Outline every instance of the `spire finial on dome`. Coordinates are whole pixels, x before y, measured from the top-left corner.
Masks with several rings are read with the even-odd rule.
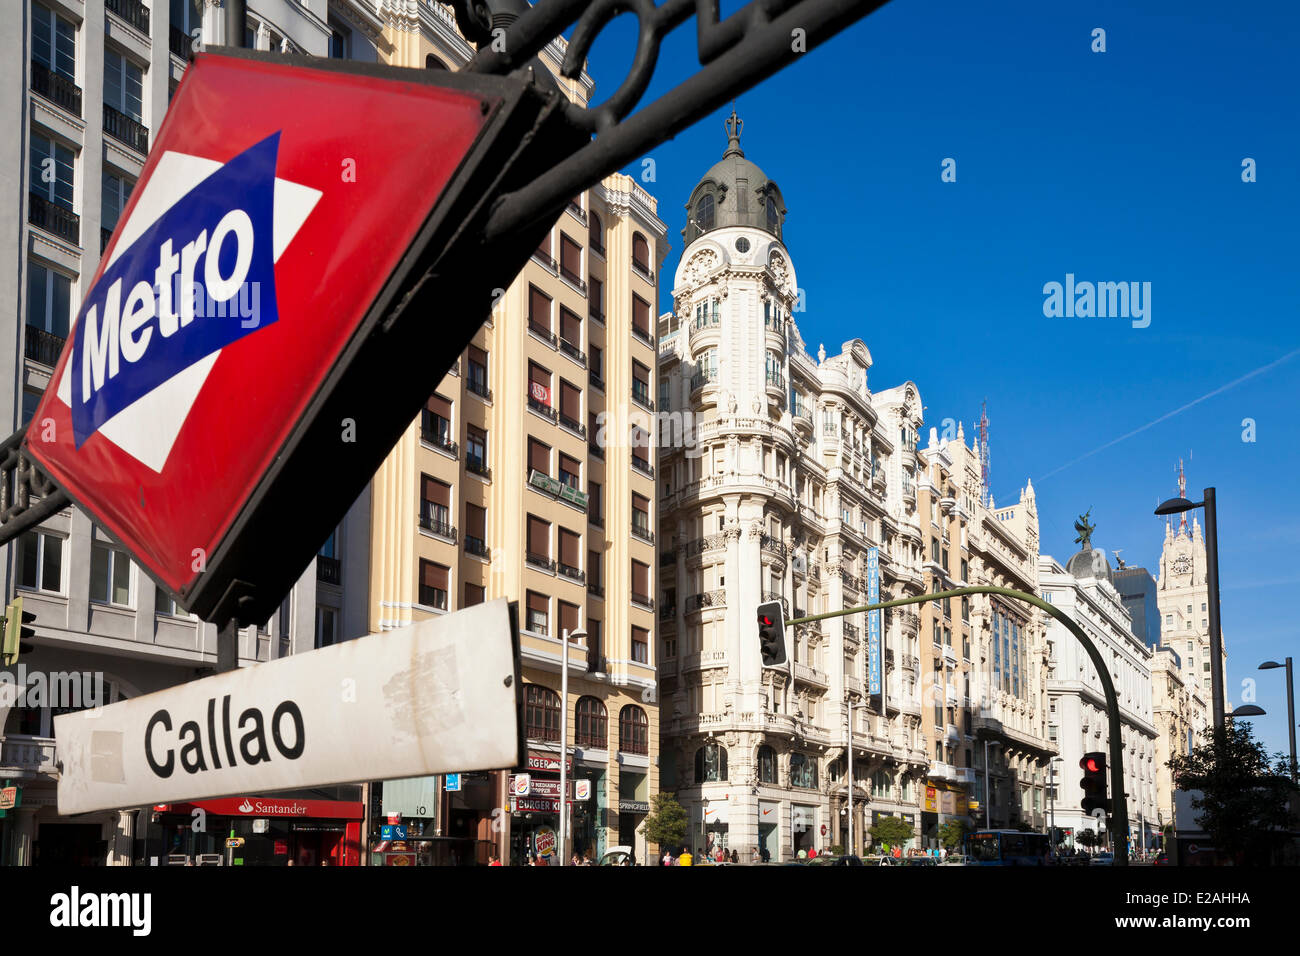
[[[729,142],[727,150],[724,152],[724,156],[734,155],[745,156],[738,142],[743,131],[743,121],[739,117],[735,108],[734,100],[731,113],[724,122]]]

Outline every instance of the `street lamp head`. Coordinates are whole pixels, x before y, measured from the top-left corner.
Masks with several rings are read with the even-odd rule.
[[[1245,717],[1262,716],[1266,715],[1266,711],[1255,705],[1248,704],[1236,708],[1235,707],[1230,716],[1235,717]]]
[[[1155,515],[1165,515],[1181,513],[1200,506],[1200,504],[1194,503],[1187,499],[1179,497],[1168,500],[1159,505],[1155,511]]]
[[[1272,661],[1268,661],[1261,664],[1258,669],[1262,670],[1282,668],[1286,665]]]

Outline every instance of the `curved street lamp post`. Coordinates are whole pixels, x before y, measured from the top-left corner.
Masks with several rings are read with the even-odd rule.
[[[1088,654],[1100,679],[1107,706],[1109,734],[1110,766],[1113,812],[1109,821],[1115,847],[1112,866],[1128,866],[1129,827],[1123,776],[1123,745],[1118,701],[1108,666],[1093,642],[1073,620],[1053,605],[1036,596],[1012,589],[992,586],[974,586],[898,599],[792,619],[785,622],[789,626],[888,608],[975,594],[995,594],[1017,599],[1040,609],[1063,624],[1078,640]],[[1213,614],[1211,625],[1217,624],[1217,614]],[[988,768],[986,763],[985,771],[987,780]]]

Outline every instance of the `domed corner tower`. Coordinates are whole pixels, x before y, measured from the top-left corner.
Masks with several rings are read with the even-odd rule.
[[[695,184],[686,207],[685,247],[674,278],[677,326],[687,325],[688,336],[681,369],[688,407],[716,407],[719,414],[781,419],[788,406],[788,321],[798,301],[797,277],[782,238],[787,211],[780,189],[757,164],[746,158],[740,144],[743,123],[734,110],[724,123],[728,142],[722,158]]]

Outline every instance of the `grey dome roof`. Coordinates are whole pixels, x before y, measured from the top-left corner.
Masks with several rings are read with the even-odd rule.
[[[1104,579],[1112,583],[1112,569],[1103,551],[1093,548],[1081,551],[1072,556],[1067,563],[1066,572],[1077,579],[1092,577]]]
[[[687,245],[703,234],[718,228],[741,225],[764,230],[780,239],[786,210],[779,188],[757,164],[746,158],[739,142],[744,123],[733,110],[724,124],[728,137],[728,145],[722,157],[701,179],[693,190],[686,206],[688,223],[682,233]]]

